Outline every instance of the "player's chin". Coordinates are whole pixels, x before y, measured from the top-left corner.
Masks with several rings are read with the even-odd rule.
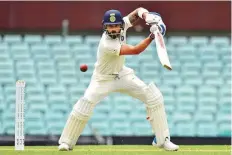
[[[113,39],[115,39],[119,37],[119,34],[109,34],[109,36]]]

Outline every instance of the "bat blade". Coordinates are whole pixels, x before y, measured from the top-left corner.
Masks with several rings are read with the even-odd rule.
[[[162,34],[158,31],[160,30],[158,30],[154,32],[156,45],[157,51],[158,56],[160,61],[163,66],[169,70],[172,70],[172,67],[170,63],[166,48]]]

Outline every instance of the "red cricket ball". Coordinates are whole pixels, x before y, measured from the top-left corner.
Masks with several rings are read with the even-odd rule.
[[[81,64],[83,65],[80,65],[80,69],[82,72],[86,72],[88,68],[89,67],[85,64]]]

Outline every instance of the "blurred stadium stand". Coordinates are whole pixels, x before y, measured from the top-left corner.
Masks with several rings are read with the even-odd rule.
[[[15,83],[19,78],[26,81],[25,125],[26,145],[56,145],[72,107],[83,94],[89,83],[94,67],[98,44],[102,30],[102,16],[107,9],[119,9],[124,16],[141,6],[149,10],[160,13],[167,28],[165,42],[173,69],[169,71],[162,67],[157,56],[155,43],[151,44],[146,51],[137,56],[126,56],[126,65],[134,69],[137,76],[147,83],[154,81],[164,96],[165,104],[172,141],[178,144],[230,144],[231,132],[231,18],[231,5],[229,1],[167,2],[146,1],[140,2],[136,1],[132,2],[117,1],[111,2],[91,2],[85,1],[77,2],[9,2],[0,2],[0,33],[0,145],[14,145],[15,109]],[[123,94],[113,93],[98,104],[90,121],[91,126],[105,137],[113,139],[113,144],[151,144],[153,136],[150,126],[146,119],[145,105],[139,101]],[[127,43],[135,45],[149,34],[149,27],[142,21],[128,31]],[[90,126],[87,125],[78,142],[84,144],[97,144]],[[89,69],[84,73],[79,70],[79,64],[86,63]],[[219,20],[219,24],[214,23]]]
[[[31,135],[60,135],[70,110],[80,96],[82,96],[89,83],[94,66],[96,51],[96,44],[98,43],[100,36],[86,36],[76,35],[63,37],[58,35],[3,35],[0,40],[0,119],[0,134],[14,134],[15,81],[19,79],[23,79],[27,82],[26,91],[26,110],[25,133]],[[231,137],[230,121],[231,122],[230,112],[231,101],[230,103],[231,65],[230,67],[231,46],[229,37],[218,37],[214,36],[208,37],[201,37],[171,36],[165,38],[167,47],[173,67],[173,71],[168,71],[161,66],[157,57],[155,45],[150,45],[147,51],[137,56],[127,56],[126,65],[133,68],[138,76],[147,83],[154,81],[161,90],[164,96],[166,109],[171,130],[171,136],[206,137],[214,137],[218,136]],[[97,105],[94,113],[90,121],[93,127],[99,130],[100,134],[106,136],[110,135],[117,136],[152,136],[150,125],[146,120],[145,106],[141,102],[125,95],[119,94],[112,94]],[[79,71],[79,64],[85,62],[89,65],[89,70],[84,74]],[[144,36],[131,36],[127,39],[129,44],[135,44]],[[83,134],[87,136],[91,136],[92,132],[87,126]]]

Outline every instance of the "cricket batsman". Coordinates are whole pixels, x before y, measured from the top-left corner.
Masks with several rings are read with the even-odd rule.
[[[146,9],[140,7],[123,18],[121,14],[118,10],[109,10],[105,12],[102,23],[104,31],[98,47],[97,56],[97,60],[90,83],[84,94],[77,102],[74,106],[69,116],[59,141],[59,151],[67,151],[72,150],[90,118],[94,108],[97,104],[112,92],[118,92],[129,95],[143,102],[146,106],[147,118],[150,123],[155,135],[154,141],[151,143],[154,145],[165,150],[171,151],[175,151],[179,149],[179,146],[174,144],[170,141],[170,135],[164,105],[164,100],[160,91],[152,81],[149,85],[146,84],[137,77],[132,69],[125,66],[125,55],[135,55],[137,56],[147,48],[154,38],[154,33],[158,28],[162,35],[165,35],[166,27],[158,13],[150,12]],[[135,25],[136,22],[142,18],[150,27],[150,33],[148,37],[136,45],[134,46],[126,44],[126,33],[129,28]]]

